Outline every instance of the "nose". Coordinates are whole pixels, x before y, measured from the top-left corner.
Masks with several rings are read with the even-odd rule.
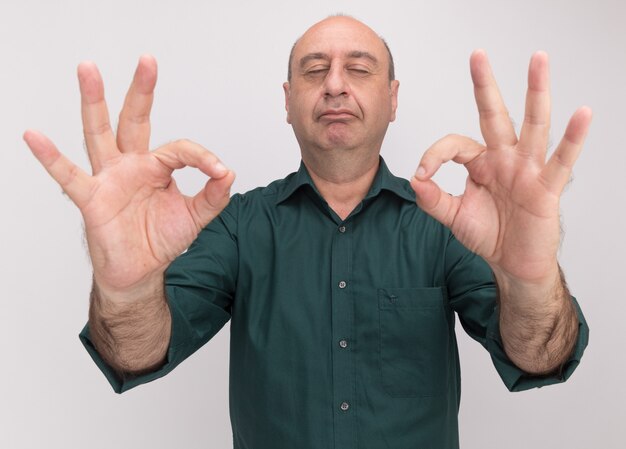
[[[349,85],[344,70],[339,66],[332,66],[329,70],[324,81],[324,95],[328,97],[336,97],[348,95],[349,91]]]

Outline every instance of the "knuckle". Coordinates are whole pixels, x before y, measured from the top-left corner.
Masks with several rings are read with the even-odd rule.
[[[479,112],[481,119],[486,120],[491,120],[501,118],[510,119],[509,112],[505,109],[498,109],[490,107],[483,107],[479,108]]]
[[[97,136],[105,134],[111,131],[111,125],[109,121],[105,121],[97,124],[92,124],[84,128],[84,134],[91,136]]]
[[[525,123],[536,126],[547,126],[550,124],[549,123],[545,118],[543,114],[528,112],[525,115],[524,119]]]
[[[569,169],[572,165],[570,160],[561,152],[556,152],[554,156],[554,160],[556,164],[564,168]]]
[[[68,169],[66,175],[60,184],[63,189],[64,189],[71,184],[77,179],[79,174],[79,170],[77,166],[75,165],[71,165]]]
[[[135,113],[133,114],[123,111],[119,115],[119,122],[128,122],[134,125],[144,125],[147,123],[149,123],[150,117],[149,113]]]
[[[180,138],[182,139],[177,139],[173,141],[173,144],[177,146],[189,146],[194,144],[192,141],[186,138]]]

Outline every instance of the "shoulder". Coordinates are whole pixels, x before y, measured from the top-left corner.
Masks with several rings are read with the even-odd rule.
[[[284,178],[275,180],[265,186],[260,186],[245,192],[233,194],[233,199],[239,202],[244,202],[267,201],[277,197],[285,192],[289,187],[293,178],[295,177],[296,173],[294,172],[288,175]]]
[[[269,211],[275,208],[282,198],[289,194],[293,188],[294,178],[298,172],[294,172],[281,179],[276,180],[265,186],[260,186],[245,192],[236,193],[232,196],[228,205],[223,212],[236,218],[240,218],[242,215],[247,216],[257,215],[264,210]]]

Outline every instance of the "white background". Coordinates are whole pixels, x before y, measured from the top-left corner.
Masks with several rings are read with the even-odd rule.
[[[154,53],[160,68],[153,118],[153,147],[179,137],[194,139],[215,152],[238,173],[234,192],[266,184],[298,168],[299,151],[285,116],[281,84],[286,79],[287,57],[292,43],[308,26],[328,15],[342,11],[363,20],[386,38],[394,53],[401,85],[398,119],[390,128],[382,153],[398,176],[411,177],[424,150],[437,139],[452,131],[480,138],[467,58],[475,47],[486,48],[513,119],[522,122],[527,64],[533,50],[544,49],[551,55],[553,94],[553,141],[556,146],[570,114],[581,104],[591,105],[595,114],[591,132],[561,206],[565,233],[560,260],[591,327],[591,341],[581,365],[567,384],[516,394],[507,393],[484,350],[459,330],[463,377],[463,395],[460,416],[462,448],[624,448],[626,417],[624,295],[625,212],[624,204],[626,156],[622,136],[625,127],[626,79],[626,8],[621,0],[571,1],[528,0],[524,1],[294,1],[21,1],[0,4],[0,248],[1,252],[0,371],[0,448],[227,448],[232,446],[227,398],[228,324],[210,343],[165,378],[116,396],[76,338],[87,317],[90,270],[78,211],[42,169],[20,138],[25,128],[45,131],[70,158],[88,169],[83,148],[75,67],[82,59],[96,60],[104,77],[112,117],[116,117],[139,55]],[[464,184],[464,170],[446,166],[436,179],[452,192],[459,194]],[[190,194],[204,185],[203,177],[188,169],[177,176],[183,189]]]

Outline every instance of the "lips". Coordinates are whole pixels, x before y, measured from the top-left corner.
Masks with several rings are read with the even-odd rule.
[[[349,109],[329,109],[324,111],[320,114],[319,119],[330,120],[346,120],[356,117]]]

